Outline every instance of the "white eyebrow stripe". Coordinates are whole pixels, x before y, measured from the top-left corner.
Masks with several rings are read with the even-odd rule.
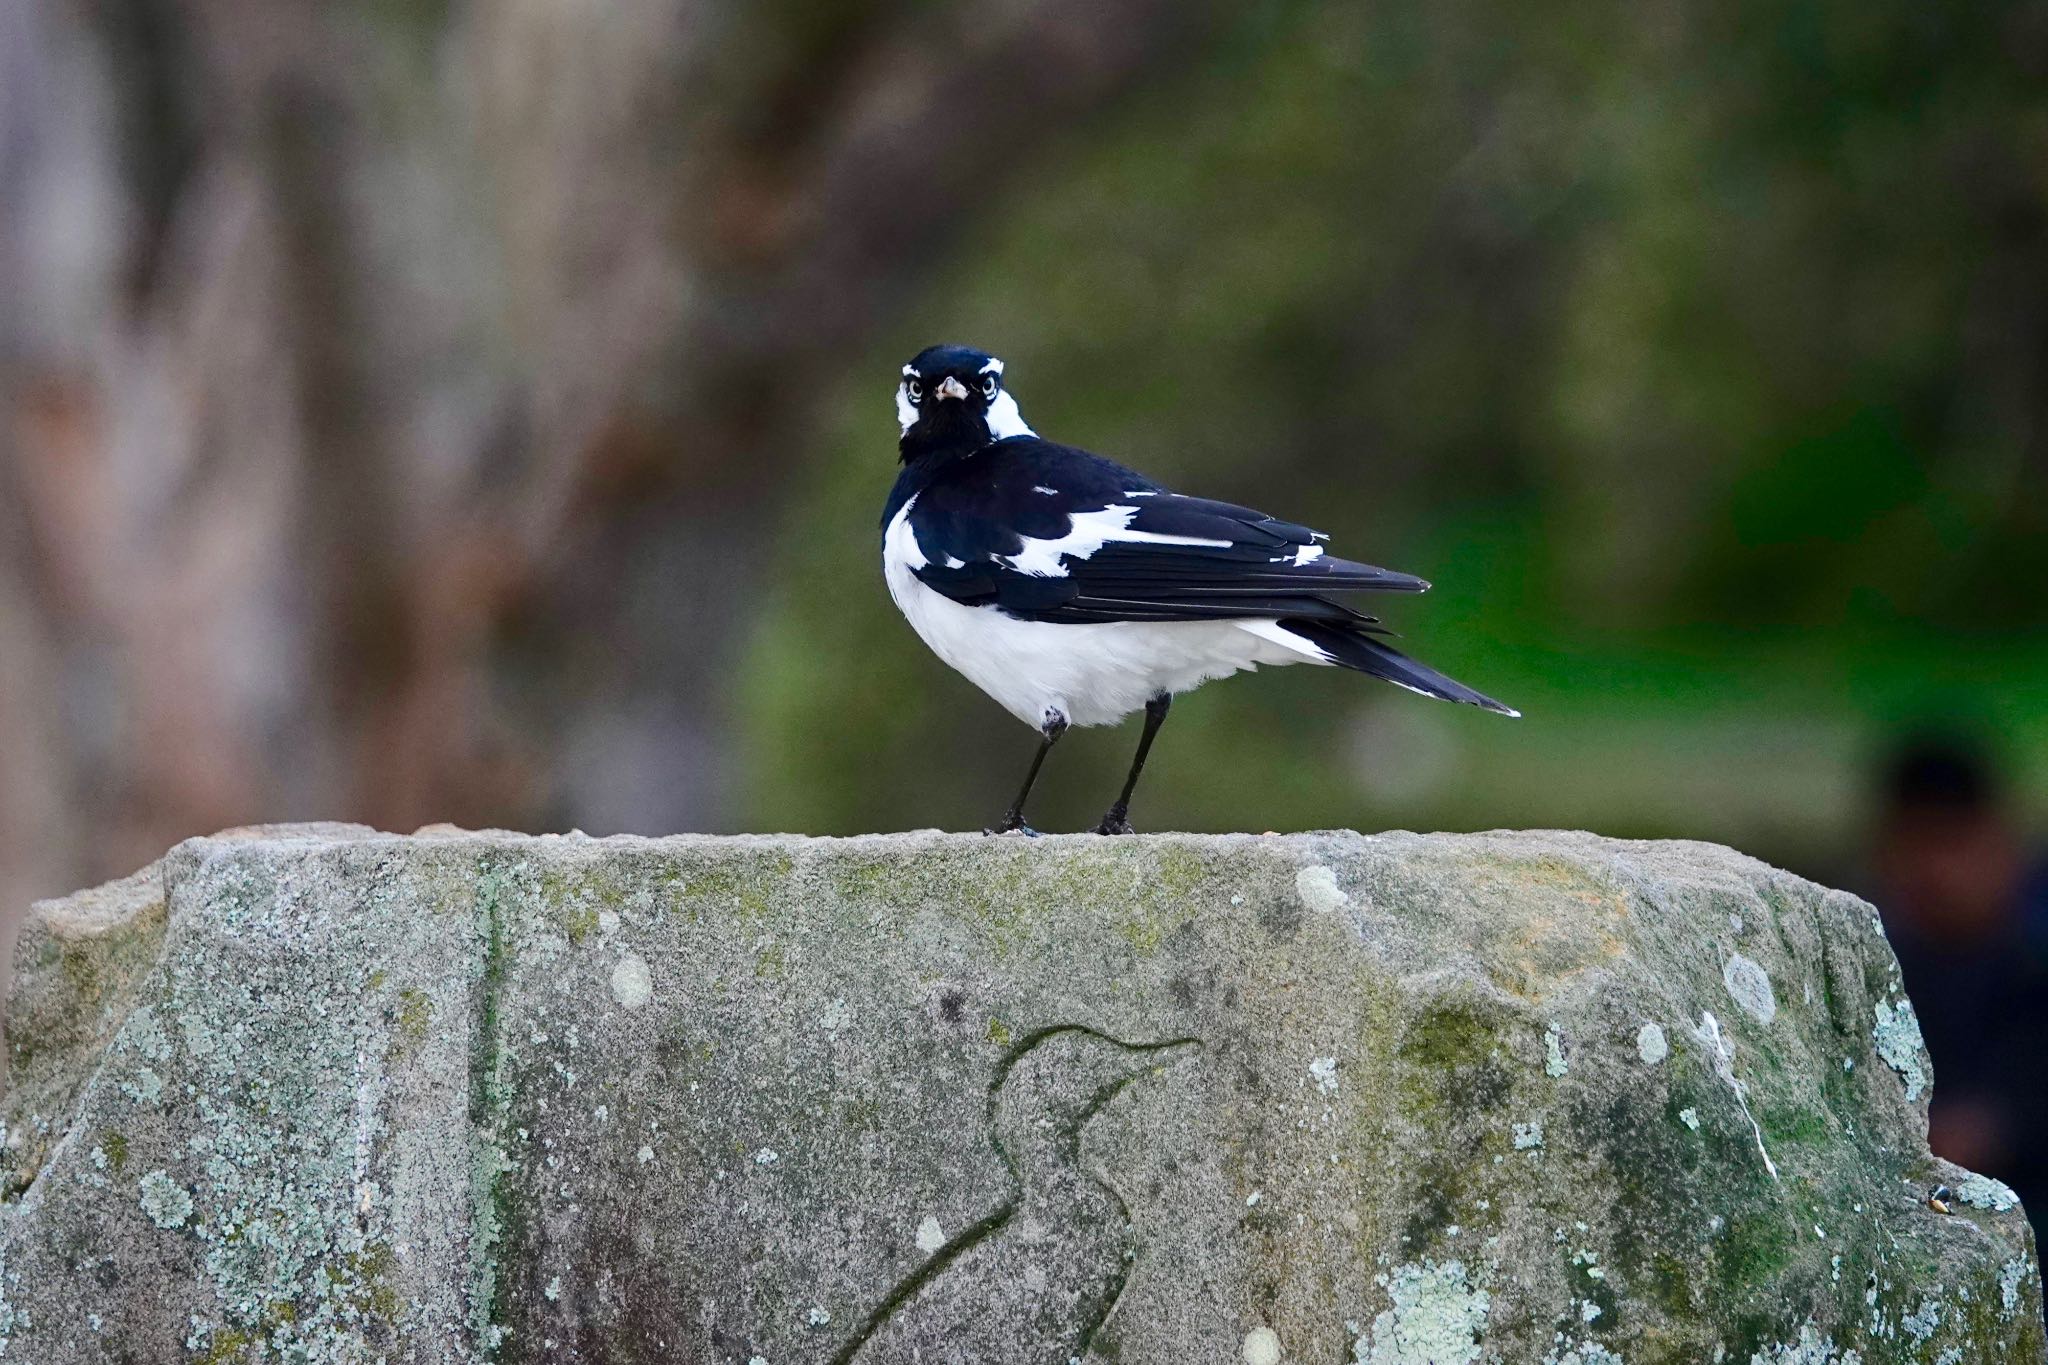
[[[917,377],[920,373],[913,365],[907,364],[902,367],[901,374],[905,377]]]
[[[999,375],[1003,373],[1005,366],[1002,360],[991,357],[984,365],[979,372],[984,374],[993,372]]]

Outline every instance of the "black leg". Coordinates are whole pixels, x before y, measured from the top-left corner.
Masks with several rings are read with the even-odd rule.
[[[1067,717],[1057,712],[1050,712],[1041,727],[1042,741],[1034,756],[1021,787],[999,826],[984,830],[988,834],[1018,832],[1034,837],[1038,833],[1026,824],[1023,817],[1023,808],[1048,753],[1068,727]]]
[[[1134,759],[1121,793],[1095,831],[1104,835],[1128,834],[1134,832],[1127,819],[1130,802],[1154,739],[1166,716],[1171,703],[1171,695],[1162,694],[1147,703],[1144,727]]]

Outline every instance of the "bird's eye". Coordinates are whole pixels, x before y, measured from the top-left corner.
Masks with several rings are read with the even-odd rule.
[[[922,395],[922,384],[918,378],[908,378],[905,384],[907,395],[913,403],[921,401]]]
[[[996,396],[998,389],[998,378],[993,374],[989,374],[983,377],[981,386],[984,397],[991,400]]]

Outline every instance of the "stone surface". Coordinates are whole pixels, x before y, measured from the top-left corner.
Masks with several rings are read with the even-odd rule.
[[[1930,1068],[1871,908],[1718,848],[1550,834],[992,839],[922,834],[844,840],[383,835],[323,826],[192,841],[128,881],[40,907],[17,952],[0,1237],[0,1358],[36,1362],[314,1361],[853,1362],[1365,1362],[1369,1365],[2040,1361],[2044,1354],[2037,1252],[2009,1191],[1929,1158],[1923,1137]],[[1947,1215],[1927,1203],[1936,1182],[1959,1191]]]

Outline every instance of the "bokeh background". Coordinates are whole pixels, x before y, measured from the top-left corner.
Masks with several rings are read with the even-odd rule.
[[[890,393],[901,360],[937,339],[997,350],[1033,425],[1193,489],[1314,522],[1346,553],[1431,577],[1436,592],[1386,609],[1422,657],[1526,711],[1512,722],[1315,669],[1213,686],[1176,707],[1134,814],[1142,828],[1563,826],[1713,839],[1900,905],[1881,857],[1904,813],[1973,811],[2015,850],[2002,901],[2023,921],[2027,839],[2048,803],[2048,4],[1837,0],[1358,0],[993,0],[980,4],[354,0],[0,0],[0,905],[127,871],[180,837],[248,821],[319,818],[609,831],[978,828],[1002,807],[1034,740],[926,653],[890,608],[878,571],[877,515],[895,468]],[[1033,806],[1041,828],[1090,825],[1113,793],[1136,728],[1068,738]],[[1983,780],[1912,785],[1894,752],[1933,725]]]

